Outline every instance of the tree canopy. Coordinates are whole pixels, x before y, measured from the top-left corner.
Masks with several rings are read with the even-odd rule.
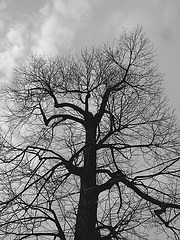
[[[40,56],[34,56],[25,63],[14,70],[13,79],[3,91],[1,95],[6,104],[6,116],[2,119],[6,124],[7,134],[2,134],[1,141],[0,176],[0,239],[28,239],[93,240],[97,239],[112,240],[149,239],[153,235],[155,240],[161,234],[172,239],[179,239],[180,227],[180,192],[179,179],[180,145],[179,130],[173,113],[169,110],[167,102],[163,96],[162,85],[162,76],[158,71],[155,61],[155,55],[152,45],[141,28],[137,28],[131,31],[124,31],[121,35],[112,45],[108,44],[97,47],[84,49],[78,54],[54,57]]]

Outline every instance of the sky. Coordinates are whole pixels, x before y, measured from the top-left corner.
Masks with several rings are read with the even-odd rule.
[[[145,32],[153,44],[157,55],[157,62],[160,70],[164,75],[164,80],[163,85],[170,104],[175,110],[180,122],[180,24],[180,0],[0,0],[0,83],[7,81],[11,81],[12,75],[12,69],[22,63],[32,55],[35,54],[62,55],[66,53],[80,51],[82,47],[91,46],[97,46],[104,43],[111,42],[120,35],[123,29],[134,29],[138,24],[143,26]]]
[[[157,62],[160,72],[164,74],[164,80],[163,84],[169,103],[175,110],[180,122],[180,24],[180,0],[0,0],[0,82],[10,81],[12,76],[12,69],[22,63],[34,54],[61,55],[71,52],[76,52],[87,46],[97,46],[104,43],[111,42],[120,35],[123,29],[134,29],[138,24],[143,26],[145,32],[153,44],[157,55]]]

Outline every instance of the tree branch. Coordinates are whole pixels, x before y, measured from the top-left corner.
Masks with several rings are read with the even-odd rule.
[[[145,200],[161,207],[161,209],[170,208],[180,209],[180,205],[171,203],[166,203],[152,197],[142,191],[135,185],[134,181],[129,181],[126,175],[120,170],[114,173],[113,172],[111,179],[110,179],[105,183],[99,186],[98,187],[98,194],[106,190],[111,188],[112,186],[118,182],[122,182],[123,183],[128,187],[134,191],[139,196]]]
[[[67,114],[56,114],[48,118],[46,117],[44,112],[41,106],[41,104],[39,104],[40,110],[45,124],[47,127],[49,123],[54,119],[61,118],[63,122],[64,121],[68,119],[71,120],[72,120],[76,122],[81,123],[84,127],[85,123],[82,119],[81,119],[71,115]]]

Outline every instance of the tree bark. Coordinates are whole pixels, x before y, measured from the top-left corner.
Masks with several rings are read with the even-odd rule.
[[[81,177],[81,186],[80,197],[79,201],[77,217],[75,233],[75,240],[94,240],[95,228],[97,213],[97,198],[98,198],[96,186],[96,150],[95,146],[96,138],[96,127],[94,123],[93,125],[93,118],[91,118],[91,119],[86,125],[86,146],[84,152],[84,164],[83,171]]]

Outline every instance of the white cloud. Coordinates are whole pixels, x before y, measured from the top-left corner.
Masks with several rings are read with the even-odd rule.
[[[1,48],[0,55],[0,74],[8,78],[12,77],[11,76],[13,67],[15,67],[18,61],[23,57],[25,49],[24,43],[25,31],[25,26],[23,25],[18,25],[13,28],[10,29],[7,33],[4,38],[0,39],[1,44],[0,45],[0,50]]]
[[[23,31],[23,26],[19,26],[15,28],[11,28],[7,34],[6,37],[9,43],[15,45],[22,45],[23,43],[22,33]]]
[[[33,17],[29,23],[27,19],[21,24],[17,19],[15,23],[7,22],[12,26],[5,26],[5,18],[2,22],[2,29],[1,26],[1,18],[0,21],[0,29],[1,33],[0,42],[0,78],[5,77],[9,79],[11,78],[12,70],[15,67],[20,63],[23,58],[26,58],[30,51],[34,54],[40,53],[53,55],[58,53],[62,49],[69,49],[72,43],[75,36],[77,30],[85,23],[88,18],[91,8],[87,0],[47,0],[44,5],[39,11],[37,15],[35,12],[32,15]],[[7,2],[0,0],[0,9],[5,9]]]
[[[82,15],[83,15],[90,10],[90,6],[88,2],[85,0],[79,0],[75,1],[71,0],[65,1],[54,0],[53,2],[54,8],[60,14],[64,17],[67,18],[71,18],[73,20],[77,21],[81,20]]]
[[[36,53],[44,53],[53,55],[58,53],[61,48],[68,49],[71,45],[75,36],[77,29],[83,25],[87,19],[91,10],[90,6],[87,0],[66,0],[68,1],[62,0],[49,0],[45,5],[39,12],[41,17],[41,22],[40,31],[37,30],[34,34],[34,44],[31,50]]]

